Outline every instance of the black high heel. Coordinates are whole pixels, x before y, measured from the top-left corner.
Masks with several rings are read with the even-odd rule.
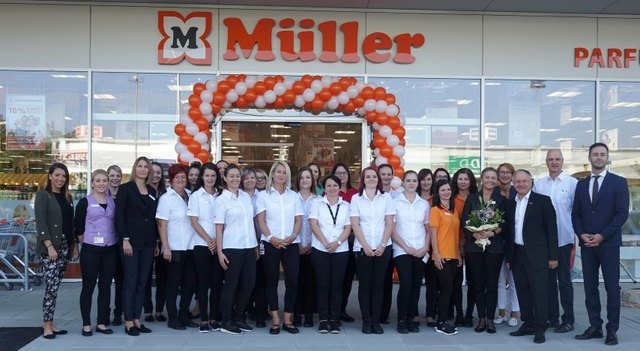
[[[479,333],[480,332],[482,332],[486,330],[486,318],[480,318],[477,326],[474,330]]]

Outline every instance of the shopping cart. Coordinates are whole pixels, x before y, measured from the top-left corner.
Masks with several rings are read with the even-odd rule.
[[[29,290],[29,281],[36,285],[42,284],[42,274],[41,269],[37,269],[36,256],[29,253],[35,252],[35,247],[37,243],[36,232],[33,227],[35,223],[33,219],[14,218],[11,222],[4,219],[0,219],[0,284],[4,285],[8,290],[13,289],[14,283],[18,283],[22,284],[24,290]],[[39,274],[36,270],[40,270]]]

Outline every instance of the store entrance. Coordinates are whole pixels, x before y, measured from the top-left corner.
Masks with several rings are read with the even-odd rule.
[[[243,167],[247,166],[262,169],[268,172],[274,160],[282,160],[288,162],[294,173],[297,168],[313,162],[320,166],[322,175],[328,174],[335,163],[342,162],[348,165],[353,176],[357,176],[362,164],[362,123],[326,123],[274,122],[223,121],[221,127],[221,153],[222,159],[239,165]]]

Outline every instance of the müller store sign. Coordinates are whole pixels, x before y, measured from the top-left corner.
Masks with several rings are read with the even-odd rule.
[[[417,58],[411,53],[413,49],[422,47],[425,43],[425,36],[420,33],[403,33],[391,34],[383,32],[373,32],[361,38],[359,30],[361,24],[358,20],[341,22],[333,20],[318,22],[311,18],[285,18],[278,20],[269,17],[259,18],[254,25],[248,25],[239,17],[226,17],[221,19],[222,25],[226,27],[227,36],[223,38],[221,34],[212,33],[212,12],[191,12],[185,16],[175,11],[158,11],[158,29],[162,37],[158,45],[158,64],[176,65],[184,60],[195,65],[212,65],[212,47],[219,47],[225,52],[220,56],[227,61],[235,61],[242,57],[259,61],[274,61],[277,56],[288,62],[298,61],[302,62],[317,61],[328,63],[340,62],[345,63],[358,63],[363,59],[372,63],[383,63],[389,61],[399,64],[413,64]]]

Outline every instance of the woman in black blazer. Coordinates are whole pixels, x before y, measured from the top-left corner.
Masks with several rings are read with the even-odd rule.
[[[149,185],[149,180],[152,176],[152,166],[150,160],[145,157],[138,157],[134,163],[129,182],[120,186],[116,203],[116,233],[121,244],[120,255],[124,273],[123,305],[125,317],[125,330],[129,335],[136,336],[140,333],[148,333],[152,331],[139,322],[145,293],[145,288],[153,262],[154,251],[156,247],[157,234],[155,217],[158,195],[154,188]]]
[[[73,231],[73,201],[68,191],[69,179],[69,172],[66,166],[60,163],[55,163],[49,168],[47,182],[44,190],[39,191],[36,195],[34,206],[38,239],[37,252],[41,259],[44,270],[43,276],[45,284],[45,292],[43,302],[43,338],[52,339],[59,335],[67,334],[67,331],[58,329],[54,326],[53,321],[58,291],[69,257],[77,258],[78,253]]]
[[[482,332],[495,333],[496,329],[493,320],[497,305],[498,281],[500,270],[504,256],[504,240],[503,223],[497,229],[478,232],[472,232],[466,228],[465,223],[469,218],[471,211],[479,209],[490,201],[494,202],[489,206],[496,210],[501,210],[504,217],[506,200],[499,192],[493,192],[498,184],[498,173],[494,168],[488,167],[483,170],[481,174],[482,187],[479,191],[468,196],[463,211],[461,222],[465,236],[466,267],[471,270],[472,284],[476,301],[479,321],[475,331]],[[483,250],[475,241],[484,238],[489,239],[490,243]]]

